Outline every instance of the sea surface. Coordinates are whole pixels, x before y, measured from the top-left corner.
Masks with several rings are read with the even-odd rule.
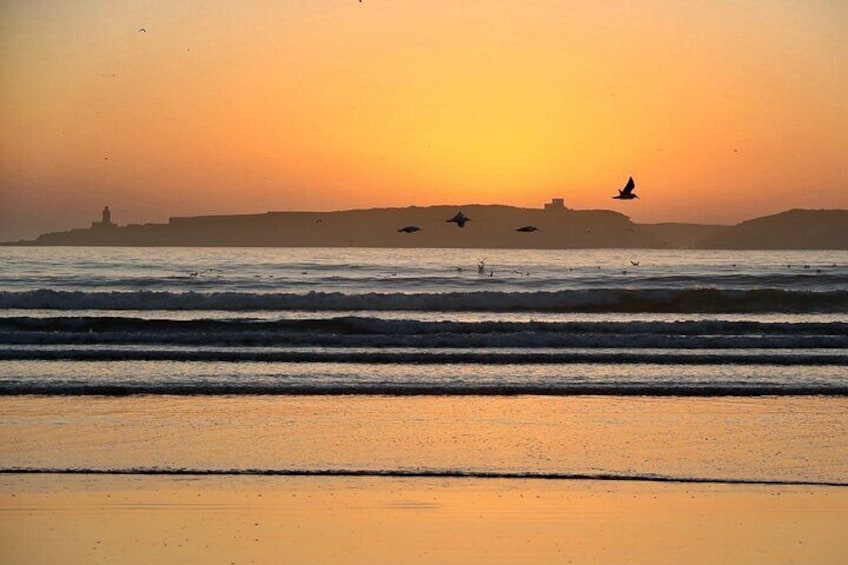
[[[582,478],[848,485],[848,251],[537,250],[254,248],[0,248],[0,468],[3,472],[345,474]]]

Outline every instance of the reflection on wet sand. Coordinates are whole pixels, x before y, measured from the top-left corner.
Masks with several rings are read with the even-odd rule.
[[[466,479],[332,478],[303,477],[239,477],[219,478],[34,476],[6,475],[0,477],[0,557],[7,563],[248,563],[478,563],[664,563],[790,563],[844,563],[848,556],[844,528],[848,515],[848,488],[655,484],[626,482]]]

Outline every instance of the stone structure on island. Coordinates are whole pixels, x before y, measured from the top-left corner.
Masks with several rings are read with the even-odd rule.
[[[564,211],[568,209],[565,207],[564,198],[553,198],[551,202],[544,204],[544,211]]]
[[[111,212],[107,204],[104,208],[101,215],[102,220],[99,222],[95,222],[97,221],[91,223],[91,229],[97,230],[114,228],[118,226],[111,221]]]

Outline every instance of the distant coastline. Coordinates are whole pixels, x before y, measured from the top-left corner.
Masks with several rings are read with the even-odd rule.
[[[589,248],[724,249],[848,249],[848,210],[809,210],[795,209],[746,221],[732,226],[679,223],[637,224],[624,214],[608,210],[571,210],[558,199],[540,209],[493,205],[438,206],[368,209],[327,212],[268,212],[263,214],[173,217],[166,223],[118,225],[112,222],[109,207],[103,210],[101,221],[94,222],[87,228],[43,234],[35,239],[1,243],[7,246],[145,246],[346,247],[575,249]],[[471,219],[463,228],[449,221],[459,211]]]

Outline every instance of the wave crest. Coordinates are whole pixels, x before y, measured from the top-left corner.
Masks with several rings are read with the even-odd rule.
[[[602,312],[711,313],[825,313],[848,312],[848,290],[819,292],[776,289],[733,290],[709,288],[691,289],[603,289],[532,292],[510,292],[488,291],[432,293],[373,293],[351,294],[336,292],[280,293],[138,291],[134,292],[100,292],[60,291],[45,289],[18,292],[0,291],[0,308],[72,310],[165,310],[282,311],[302,310],[311,311],[372,311],[503,312],[598,313]]]

